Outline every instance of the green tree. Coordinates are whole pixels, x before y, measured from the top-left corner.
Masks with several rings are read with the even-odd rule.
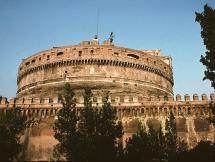
[[[112,108],[106,97],[102,108],[99,112],[94,110],[92,106],[92,93],[90,88],[85,88],[84,101],[84,108],[81,110],[80,115],[78,115],[75,103],[75,95],[69,84],[65,84],[63,95],[60,98],[61,102],[63,106],[57,115],[57,119],[54,125],[55,137],[60,143],[55,147],[55,155],[63,155],[67,160],[75,162],[83,162],[106,161],[112,161],[117,159],[118,147],[118,139],[122,137],[122,127],[121,123],[117,121],[116,109]]]
[[[215,144],[209,141],[200,141],[196,147],[188,151],[184,152],[183,151],[180,155],[179,153],[177,157],[174,161],[175,162],[205,162],[213,162],[215,159]]]
[[[28,122],[27,117],[23,116],[20,115],[20,109],[16,108],[12,108],[14,109],[7,109],[5,113],[0,114],[0,157],[0,161],[10,161],[19,160],[19,156],[22,151],[23,151],[24,145],[25,144],[21,143],[20,138],[23,134],[29,123]]]
[[[204,7],[204,11],[201,13],[197,13],[196,11],[196,19],[195,19],[200,25],[202,30],[201,33],[201,37],[203,38],[204,44],[206,47],[207,51],[205,52],[205,56],[201,55],[201,59],[199,60],[203,63],[202,64],[206,66],[205,75],[204,79],[208,79],[211,81],[211,85],[214,89],[215,87],[215,9],[214,9],[210,7],[206,4]]]
[[[165,136],[165,141],[166,145],[165,150],[166,148],[166,153],[168,161],[178,161],[178,159],[182,158],[182,159],[186,157],[188,152],[188,148],[187,143],[182,140],[179,137],[178,139],[176,125],[176,120],[172,111],[170,111],[168,116],[166,120],[165,131],[166,131]]]
[[[82,157],[84,161],[95,161],[97,156],[95,138],[96,138],[97,128],[96,122],[98,114],[97,112],[93,110],[92,103],[92,92],[90,88],[86,87],[85,89],[84,98],[84,107],[80,114],[79,128],[78,129],[80,135],[79,137],[81,142],[80,145],[82,147],[81,151],[82,153]]]
[[[165,131],[165,133],[163,133],[161,125],[158,130],[155,130],[150,124],[148,131],[142,126],[140,125],[138,132],[135,134],[127,141],[125,151],[125,159],[127,159],[127,161],[139,161],[143,162],[162,161],[175,161],[178,157],[182,158],[187,152],[187,146],[184,142],[177,139],[176,124],[175,118],[172,112],[170,112],[166,120]]]
[[[55,133],[54,136],[59,142],[60,143],[56,145],[54,149],[55,154],[54,156],[60,155],[62,157],[56,157],[59,158],[64,157],[67,159],[65,160],[73,161],[77,161],[82,157],[81,154],[79,147],[79,135],[77,131],[77,125],[78,121],[76,105],[75,96],[74,92],[70,85],[68,83],[64,85],[63,94],[59,96],[59,100],[61,101],[62,107],[59,111],[57,115],[57,119],[54,124],[53,128]]]
[[[148,147],[149,149],[148,135],[144,127],[140,124],[139,123],[139,128],[137,133],[132,136],[132,138],[130,138],[126,141],[125,156],[126,160],[129,161],[143,161],[148,159],[149,153],[150,153]]]
[[[174,157],[177,151],[177,136],[176,123],[175,118],[172,111],[170,111],[168,116],[166,120],[165,128],[166,134],[165,132],[166,142],[166,149],[168,157],[168,158],[172,159],[170,158]]]
[[[210,115],[208,119],[210,124],[211,122],[214,126],[215,124],[215,103],[211,103],[210,105],[211,111]]]
[[[113,108],[108,100],[109,96],[107,95],[103,100],[103,105],[97,116],[96,140],[97,160],[98,161],[115,161],[118,157],[119,152],[121,145],[120,140],[122,139],[123,131],[122,133],[123,128],[121,122],[117,121],[117,112],[115,108]]]
[[[214,9],[206,4],[204,7],[204,11],[201,13],[196,12],[196,19],[195,19],[200,25],[202,30],[201,33],[201,37],[203,38],[204,44],[206,47],[207,51],[205,52],[205,56],[201,55],[200,63],[201,61],[203,65],[206,66],[206,69],[204,73],[205,75],[203,79],[207,79],[211,81],[211,85],[215,90],[215,9]],[[215,105],[211,105],[212,112],[211,116],[209,120],[211,123],[215,124]]]
[[[94,162],[95,161],[112,161],[117,159],[117,154],[119,150],[118,139],[122,137],[122,126],[120,122],[117,122],[116,110],[115,109],[111,107],[111,105],[108,101],[108,97],[106,97],[103,103],[102,109],[99,111],[95,111],[92,106],[92,93],[90,88],[85,88],[84,101],[84,108],[80,115],[80,124],[79,129],[81,141],[84,141],[80,144],[83,146],[82,149],[82,155],[84,159],[84,161]]]
[[[166,156],[165,151],[165,137],[163,131],[162,133],[161,125],[159,129],[160,130],[155,130],[150,124],[148,131],[140,124],[138,132],[135,134],[127,141],[125,151],[125,158],[128,162],[129,161],[146,162],[159,161],[165,160]]]
[[[174,115],[172,111],[170,111],[168,117],[167,116],[165,127],[167,140],[168,144],[169,144],[174,147],[176,146],[177,140],[177,136],[176,123]]]

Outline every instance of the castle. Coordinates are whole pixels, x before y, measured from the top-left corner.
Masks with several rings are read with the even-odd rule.
[[[58,95],[62,90],[65,83],[69,83],[75,90],[77,101],[77,107],[82,108],[84,103],[83,94],[83,87],[91,87],[93,94],[93,108],[100,109],[102,105],[102,99],[108,91],[110,95],[109,99],[112,105],[117,111],[118,119],[122,121],[124,128],[124,138],[127,138],[137,131],[139,120],[147,127],[152,124],[155,128],[161,126],[163,130],[165,126],[165,119],[171,110],[176,118],[178,136],[186,141],[190,147],[191,147],[201,140],[209,140],[214,141],[214,130],[213,126],[209,124],[206,118],[211,114],[210,104],[215,104],[215,95],[206,96],[204,93],[200,100],[198,95],[194,94],[192,98],[188,95],[185,95],[183,100],[180,95],[176,95],[176,100],[173,96],[173,84],[174,86],[172,67],[172,62],[171,57],[163,56],[160,50],[137,50],[115,46],[111,39],[106,40],[101,46],[97,38],[91,41],[84,41],[77,45],[61,47],[54,47],[51,49],[37,53],[23,60],[19,67],[17,82],[18,88],[16,98],[11,98],[8,102],[5,97],[0,97],[0,113],[4,113],[7,108],[12,108],[14,105],[22,109],[22,115],[26,115],[30,118],[35,118],[41,121],[30,129],[26,137],[27,143],[27,160],[46,160],[51,156],[52,148],[57,142],[53,136],[52,126],[57,112],[62,106],[59,102]]]

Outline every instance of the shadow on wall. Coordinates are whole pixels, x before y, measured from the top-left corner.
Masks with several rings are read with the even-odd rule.
[[[51,159],[53,155],[53,146],[57,144],[59,142],[52,136],[54,135],[53,128],[52,130],[54,118],[43,118],[38,125],[34,126],[27,132],[28,134],[29,135],[25,134],[26,137],[26,135],[28,136],[28,140],[26,148],[25,155],[24,159],[27,161],[42,161],[51,160]]]

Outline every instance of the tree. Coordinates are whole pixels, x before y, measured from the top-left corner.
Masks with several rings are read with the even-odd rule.
[[[53,128],[55,133],[54,136],[59,142],[60,143],[55,146],[55,155],[60,155],[66,158],[66,160],[73,161],[77,161],[81,158],[81,153],[79,149],[79,143],[78,138],[79,140],[79,135],[77,131],[77,123],[78,121],[77,112],[75,100],[75,95],[73,90],[69,84],[68,83],[64,85],[63,94],[59,96],[59,100],[61,101],[62,107],[59,111],[57,115],[57,119],[54,124]]]
[[[83,145],[81,152],[82,152],[82,156],[84,159],[84,161],[92,162],[97,161],[112,161],[117,159],[118,146],[118,142],[117,139],[121,138],[122,134],[122,126],[120,122],[117,122],[116,110],[115,109],[111,107],[111,105],[108,101],[108,96],[106,96],[101,110],[100,111],[96,111],[92,106],[92,93],[90,88],[85,88],[84,101],[84,108],[80,115],[80,124],[79,128],[80,136],[82,142],[81,145]]]
[[[0,157],[0,161],[10,161],[19,160],[19,156],[23,149],[24,144],[22,142],[21,144],[20,138],[24,131],[28,126],[29,124],[27,120],[27,117],[23,116],[20,115],[20,109],[15,107],[12,109],[7,109],[5,113],[0,114],[0,151],[1,155]]]
[[[196,15],[196,19],[195,19],[200,25],[202,30],[201,33],[201,37],[203,38],[204,44],[206,47],[207,51],[205,52],[205,56],[201,56],[200,62],[202,62],[202,64],[206,66],[206,69],[204,73],[205,75],[203,79],[207,79],[211,81],[211,85],[215,90],[215,9],[212,8],[206,4],[204,7],[204,11],[201,13],[195,13]],[[215,105],[212,105],[211,103],[212,114],[209,120],[212,124],[215,124]]]
[[[84,107],[80,114],[79,128],[78,129],[80,136],[79,136],[81,143],[80,143],[82,155],[84,161],[95,161],[97,156],[95,139],[96,137],[97,130],[96,119],[97,121],[98,114],[97,112],[93,110],[92,103],[92,92],[90,88],[87,87],[83,90],[85,91],[84,96]]]
[[[111,104],[107,101],[107,97],[100,112],[95,111],[92,106],[92,93],[90,88],[85,88],[84,101],[84,108],[80,112],[79,116],[77,110],[75,103],[75,95],[69,84],[65,84],[63,95],[60,96],[60,99],[63,106],[57,115],[57,119],[54,125],[54,129],[55,133],[54,137],[59,141],[59,144],[55,146],[55,155],[62,154],[67,160],[75,162],[83,162],[106,161],[114,161],[117,156],[118,146],[117,139],[122,137],[122,126],[120,122],[117,122],[116,110],[109,105]],[[55,159],[58,160],[58,158]]]
[[[125,158],[128,161],[146,162],[159,161],[166,160],[165,137],[163,131],[162,133],[161,125],[159,129],[160,130],[155,130],[150,124],[148,131],[143,127],[141,123],[140,124],[139,129],[137,133],[135,134],[127,141],[125,151]]]
[[[123,128],[121,122],[117,121],[117,112],[115,108],[113,108],[108,100],[109,96],[107,94],[103,100],[103,105],[101,111],[100,110],[97,116],[96,140],[97,160],[98,161],[114,161],[118,158],[118,154],[121,146],[120,140],[122,139],[123,131],[122,133]]]
[[[183,151],[181,155],[180,153],[174,161],[175,162],[182,162],[180,161],[187,162],[193,162],[191,161],[198,162],[204,162],[202,161],[209,162],[213,162],[215,159],[215,153],[214,155],[215,149],[215,144],[210,142],[211,141],[200,141],[196,147],[188,151],[184,152]]]
[[[172,161],[170,162],[176,161],[178,157],[182,158],[187,152],[187,146],[184,142],[177,139],[176,123],[175,118],[172,112],[170,112],[166,121],[165,129],[165,133],[162,132],[162,129],[161,124],[158,130],[155,130],[152,125],[149,125],[149,127],[148,131],[140,124],[139,131],[135,134],[127,141],[125,151],[125,159],[127,159],[127,161],[150,162],[155,161]]]
[[[177,149],[177,136],[176,123],[175,118],[172,111],[170,111],[168,116],[166,120],[165,128],[166,134],[165,132],[166,141],[166,145],[168,146],[166,146],[168,158],[170,158],[170,159],[175,156]]]
[[[128,161],[141,161],[148,160],[150,156],[149,143],[148,138],[148,134],[145,129],[146,128],[139,124],[139,128],[137,133],[132,136],[132,138],[129,138],[126,143],[125,154],[125,159]]]
[[[210,104],[211,112],[208,119],[209,123],[213,124],[214,126],[215,124],[215,103],[212,103]]]
[[[200,62],[202,62],[202,64],[206,66],[205,75],[204,80],[207,79],[208,79],[211,81],[211,85],[214,89],[215,87],[215,9],[214,9],[210,7],[206,4],[204,7],[204,11],[201,13],[195,13],[196,15],[196,19],[195,19],[201,26],[202,31],[201,32],[201,37],[203,38],[204,44],[206,47],[207,51],[205,52],[205,56],[201,56]]]
[[[176,121],[174,115],[172,111],[170,111],[168,116],[166,120],[165,131],[166,131],[165,135],[165,139],[166,147],[165,146],[168,161],[172,162],[172,161],[176,162],[177,161],[183,161],[186,157],[188,153],[188,148],[187,143],[182,140],[179,138],[177,136]]]
[[[201,161],[213,162],[215,159],[215,144],[210,142],[211,141],[200,141],[196,147],[191,150],[190,149],[189,156],[187,158],[188,160],[186,161],[190,161],[203,162]]]

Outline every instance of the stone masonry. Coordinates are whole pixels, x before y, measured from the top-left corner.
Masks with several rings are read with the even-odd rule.
[[[209,124],[206,118],[211,114],[210,104],[215,104],[215,95],[211,93],[210,97],[202,93],[200,100],[198,95],[194,94],[191,100],[190,95],[185,95],[183,100],[179,94],[174,100],[173,93],[173,78],[171,57],[162,56],[160,50],[136,50],[114,46],[108,39],[100,46],[98,40],[92,41],[84,41],[78,45],[62,47],[54,47],[51,49],[37,53],[23,60],[19,67],[17,82],[18,88],[16,97],[12,98],[8,101],[6,97],[0,97],[0,114],[14,106],[22,108],[20,114],[39,120],[38,124],[27,131],[24,138],[27,142],[26,160],[51,160],[53,146],[58,143],[53,136],[53,132],[52,128],[56,114],[62,106],[59,102],[58,96],[62,89],[65,83],[69,83],[75,90],[78,112],[83,108],[83,87],[91,87],[93,94],[93,107],[97,110],[101,109],[103,96],[104,97],[108,91],[110,96],[109,100],[113,106],[117,111],[118,120],[122,121],[124,128],[124,139],[129,137],[137,131],[138,123],[142,122],[147,129],[150,124],[156,129],[161,126],[164,131],[165,121],[169,112],[172,111],[176,118],[178,136],[187,142],[190,147],[192,147],[201,140],[209,140],[214,141],[214,130],[213,126]]]

